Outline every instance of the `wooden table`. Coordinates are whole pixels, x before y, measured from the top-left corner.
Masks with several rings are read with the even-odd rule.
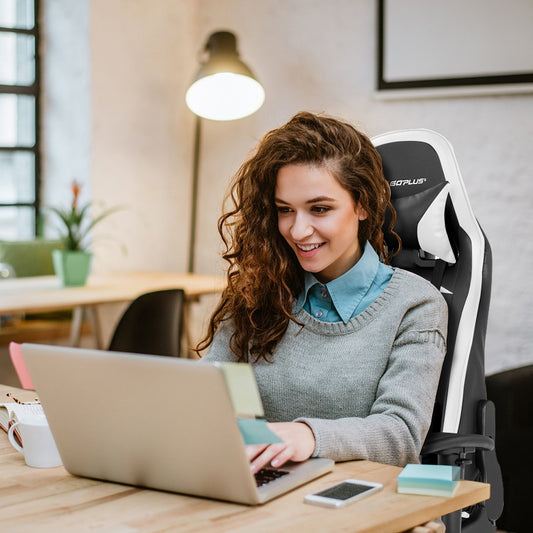
[[[75,309],[71,333],[71,345],[78,345],[83,315],[87,311],[91,320],[97,348],[103,348],[96,306],[107,303],[128,302],[144,293],[158,290],[178,288],[184,289],[186,299],[185,314],[188,318],[188,305],[203,295],[221,292],[225,285],[223,277],[169,272],[140,271],[142,272],[116,272],[103,275],[90,275],[87,285],[82,287],[61,287],[56,276],[46,276],[8,279],[0,282],[0,315],[44,312],[71,309]],[[189,331],[185,323],[185,332]]]
[[[490,498],[490,485],[462,480],[455,496],[451,498],[397,494],[397,477],[402,468],[366,461],[356,461],[336,464],[333,472],[261,506],[253,507],[150,490],[71,476],[63,467],[39,469],[26,466],[22,456],[11,447],[4,432],[0,432],[0,512],[1,530],[11,533],[24,532],[76,532],[143,533],[159,531],[186,532],[226,532],[239,533],[262,532],[325,532],[390,533],[401,532],[434,518]],[[377,481],[384,484],[383,490],[343,509],[337,510],[321,508],[302,503],[304,496],[348,477]],[[0,385],[0,397],[4,397],[6,391],[13,389]]]

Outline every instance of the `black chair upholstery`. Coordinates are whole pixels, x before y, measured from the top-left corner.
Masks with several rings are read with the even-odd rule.
[[[474,507],[444,517],[448,533],[463,531],[486,533],[496,530],[495,521],[501,513],[503,502],[501,475],[494,447],[494,406],[486,397],[484,362],[484,349],[491,285],[491,252],[489,244],[472,211],[451,145],[444,137],[430,130],[405,130],[377,136],[372,139],[382,158],[385,176],[391,186],[391,199],[397,214],[397,222],[393,230],[402,238],[402,248],[393,261],[393,265],[409,270],[431,281],[443,294],[449,309],[447,352],[441,375],[431,427],[422,451],[421,462],[437,464],[456,464],[461,466],[463,478],[491,483],[491,499]],[[397,248],[397,240],[388,231],[390,212],[384,227],[388,247]]]
[[[181,356],[181,341],[183,325],[184,293],[183,289],[171,289],[152,292],[141,295],[133,301],[123,314],[114,332],[108,350],[113,351],[172,356]]]
[[[533,411],[531,404],[533,385],[533,364],[487,376],[487,396],[496,406],[496,448],[502,471],[504,491],[504,510],[497,522],[499,529],[516,533],[527,533],[532,530],[531,519],[529,512],[529,505],[533,491],[531,489],[531,480],[533,476],[533,462],[529,461],[533,440]]]

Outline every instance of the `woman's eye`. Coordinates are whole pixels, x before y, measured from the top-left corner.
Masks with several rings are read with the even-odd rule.
[[[288,213],[291,211],[289,207],[285,206],[277,206],[277,210],[279,214],[283,214]]]
[[[324,206],[313,206],[312,211],[315,213],[319,214],[323,214],[329,211],[330,209],[330,207]]]

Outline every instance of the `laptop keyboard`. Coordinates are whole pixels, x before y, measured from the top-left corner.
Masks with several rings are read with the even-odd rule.
[[[257,487],[260,487],[285,475],[289,474],[289,471],[270,469],[260,469],[255,475]]]

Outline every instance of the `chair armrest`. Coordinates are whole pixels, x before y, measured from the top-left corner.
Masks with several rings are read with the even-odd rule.
[[[475,450],[493,451],[495,445],[494,440],[489,436],[478,434],[470,434],[464,435],[452,433],[436,433],[428,436],[422,448],[421,455],[428,455],[446,452],[452,453],[453,450],[469,448]]]

